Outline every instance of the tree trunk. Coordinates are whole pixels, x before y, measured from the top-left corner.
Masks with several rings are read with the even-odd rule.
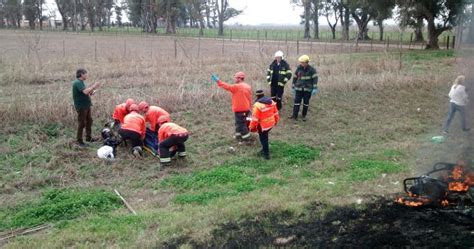
[[[423,18],[419,18],[418,17],[416,26],[414,30],[415,38],[415,42],[420,42],[424,41],[423,32],[423,28],[424,24],[423,22]]]
[[[43,30],[43,21],[42,16],[43,18],[42,13],[42,9],[43,1],[41,0],[39,0],[38,13],[39,24],[40,30]]]
[[[305,0],[303,1],[304,7],[304,38],[310,38],[310,6],[311,2],[309,0]]]
[[[223,20],[223,16],[222,18],[220,17],[219,16],[218,27],[218,34],[219,36],[223,36],[224,34]]]
[[[313,38],[315,39],[319,39],[319,4],[319,0],[313,0],[314,5],[313,22],[314,29]]]
[[[330,26],[332,34],[332,39],[335,40],[336,38],[336,25],[332,26]]]
[[[467,42],[471,44],[474,44],[474,12],[474,4],[472,4],[471,7],[471,15],[470,17],[471,21],[469,27]]]
[[[350,15],[349,10],[347,7],[341,6],[341,19],[342,35],[342,39],[345,40],[349,40],[349,23]]]
[[[380,22],[376,22],[378,23],[379,31],[379,41],[383,41],[384,34],[384,30],[383,21],[378,21]]]
[[[426,47],[426,49],[439,49],[438,39],[439,33],[439,29],[438,31],[435,25],[435,21],[433,17],[427,17],[428,29],[428,41]]]

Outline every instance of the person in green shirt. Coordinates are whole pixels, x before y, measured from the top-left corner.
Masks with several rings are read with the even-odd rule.
[[[87,71],[84,69],[78,69],[76,72],[76,79],[72,83],[72,93],[74,104],[75,109],[78,115],[77,140],[77,145],[81,147],[87,147],[83,140],[83,131],[85,127],[86,133],[86,142],[93,142],[97,139],[93,139],[91,133],[92,122],[93,122],[91,115],[91,108],[92,104],[90,96],[94,94],[95,90],[101,85],[97,82],[87,87],[84,81],[87,79]]]

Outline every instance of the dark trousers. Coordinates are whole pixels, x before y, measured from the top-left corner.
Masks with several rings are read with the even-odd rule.
[[[262,131],[260,127],[259,127],[258,131],[259,137],[260,142],[262,146],[262,152],[264,155],[264,156],[268,157],[270,153],[269,152],[269,132],[271,129],[270,130]]]
[[[309,109],[309,103],[311,96],[311,92],[305,91],[295,91],[295,97],[294,102],[293,113],[292,118],[297,119],[300,108],[301,102],[303,99],[303,107],[302,114],[303,118],[306,117],[308,109]]]
[[[275,101],[277,105],[277,109],[280,110],[282,107],[282,98],[284,91],[284,87],[280,86],[276,84],[274,85],[272,82],[271,89],[271,98]]]
[[[248,125],[247,127],[247,122],[246,118],[247,118],[250,112],[248,111],[244,112],[235,112],[235,125],[236,129],[235,129],[237,137],[238,136],[242,136],[242,137],[249,134]]]
[[[118,133],[119,133],[123,140],[130,140],[132,147],[132,148],[138,146],[143,146],[143,141],[141,138],[140,133],[133,131],[124,129],[120,129]]]
[[[461,125],[463,130],[467,130],[468,128],[467,129],[466,119],[465,106],[460,106],[454,103],[450,102],[450,108],[446,122],[443,128],[443,130],[447,132],[450,125],[454,117],[456,112],[459,111],[461,118]]]
[[[170,148],[176,145],[177,149],[178,155],[182,156],[186,155],[183,153],[187,150],[185,150],[185,145],[184,143],[186,142],[188,138],[188,134],[183,134],[185,135],[172,135],[159,143],[159,147],[160,159],[163,159],[170,158],[171,154],[170,153]]]
[[[83,131],[85,127],[86,133],[86,140],[91,140],[91,128],[93,121],[91,115],[91,107],[83,109],[76,110],[78,114],[78,118],[77,137],[77,141],[82,143],[83,141]]]

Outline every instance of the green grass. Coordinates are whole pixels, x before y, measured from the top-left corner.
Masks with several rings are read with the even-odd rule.
[[[320,151],[305,145],[300,144],[292,145],[285,143],[276,141],[271,143],[270,147],[272,155],[276,155],[270,160],[265,160],[257,158],[248,158],[229,161],[221,165],[208,170],[195,171],[189,174],[178,174],[167,178],[160,182],[158,188],[170,188],[179,193],[174,199],[174,203],[183,204],[191,203],[202,204],[207,204],[212,200],[223,197],[233,196],[276,185],[281,185],[285,184],[285,180],[269,176],[269,174],[276,170],[281,170],[282,175],[278,177],[291,177],[284,172],[296,165],[304,166],[318,158]]]
[[[365,181],[377,178],[383,173],[394,173],[401,172],[406,167],[398,163],[388,161],[384,161],[367,159],[365,160],[355,160],[351,161],[350,166],[349,179],[353,181]]]
[[[120,207],[121,201],[115,194],[101,190],[86,190],[64,189],[55,189],[44,192],[40,200],[20,204],[14,207],[3,207],[0,211],[0,229],[3,230],[12,228],[33,226],[40,224],[74,219],[81,216],[109,211]]]

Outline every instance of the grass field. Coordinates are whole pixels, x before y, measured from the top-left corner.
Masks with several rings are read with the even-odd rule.
[[[286,224],[305,216],[313,202],[325,203],[325,211],[341,205],[364,205],[374,196],[390,196],[401,191],[401,179],[422,172],[434,162],[441,160],[451,161],[468,157],[462,150],[469,141],[453,122],[450,141],[440,145],[430,144],[430,137],[438,134],[447,110],[447,94],[451,82],[458,73],[469,73],[470,62],[453,51],[398,51],[340,49],[339,45],[302,47],[300,52],[308,52],[319,72],[321,92],[312,100],[307,122],[294,122],[287,119],[292,108],[290,86],[286,89],[282,120],[270,133],[272,159],[268,162],[256,156],[260,146],[256,134],[251,145],[238,144],[233,138],[233,118],[228,94],[209,82],[210,73],[218,73],[224,81],[230,81],[234,71],[245,71],[254,90],[262,88],[269,92],[264,82],[266,69],[280,43],[267,43],[263,49],[259,42],[234,43],[222,56],[218,42],[211,40],[182,39],[178,57],[174,57],[173,38],[156,38],[152,44],[149,37],[100,37],[77,34],[72,35],[44,34],[40,36],[2,30],[0,34],[0,49],[4,49],[0,62],[0,116],[2,124],[0,132],[0,232],[47,223],[54,225],[52,229],[33,235],[18,237],[7,244],[6,248],[105,247],[129,247],[140,248],[163,247],[170,243],[190,246],[196,244],[206,245],[216,230],[224,224],[250,218],[258,219],[269,213],[287,213]],[[157,158],[134,159],[125,148],[120,148],[117,161],[108,162],[96,158],[97,143],[85,150],[74,147],[75,117],[71,97],[71,82],[78,66],[89,70],[90,82],[99,81],[105,84],[93,97],[94,134],[98,137],[102,126],[110,118],[114,106],[129,97],[146,101],[169,110],[174,121],[188,129],[191,135],[187,143],[188,159],[173,161],[172,167],[160,168]],[[136,216],[129,213],[113,193],[117,188],[137,212]],[[295,47],[291,46],[287,59],[294,70],[297,58]],[[201,46],[200,56],[194,56],[197,41]],[[97,50],[91,48],[98,40],[101,45]],[[122,55],[124,39],[127,47]]]

